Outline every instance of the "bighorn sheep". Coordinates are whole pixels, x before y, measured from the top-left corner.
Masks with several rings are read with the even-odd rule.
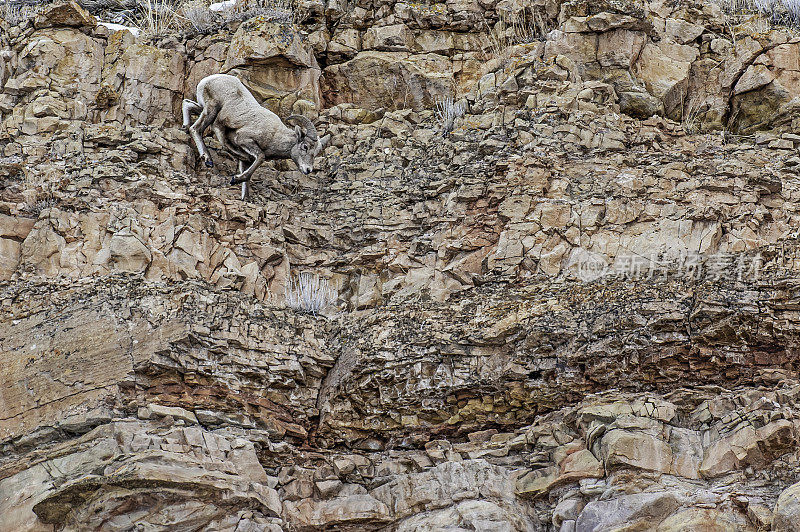
[[[291,158],[305,175],[313,172],[313,159],[330,142],[330,134],[320,138],[313,123],[307,117],[300,115],[289,116],[286,120],[299,122],[293,130],[285,126],[277,115],[261,106],[238,78],[224,74],[214,74],[204,78],[198,83],[196,92],[197,102],[185,98],[182,107],[184,128],[188,128],[201,159],[208,168],[214,166],[203,140],[204,131],[210,126],[216,138],[238,162],[238,172],[231,180],[231,184],[242,183],[242,200],[248,194],[248,182],[257,168],[266,160],[285,159]],[[191,114],[198,114],[199,118],[190,126]]]

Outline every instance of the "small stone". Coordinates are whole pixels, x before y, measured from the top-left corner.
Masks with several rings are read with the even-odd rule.
[[[334,470],[338,476],[345,475],[352,473],[355,469],[356,465],[351,459],[347,458],[338,458],[333,461]]]
[[[315,484],[320,496],[325,498],[333,496],[337,494],[344,484],[339,480],[329,480],[327,481],[317,481]]]
[[[492,436],[496,435],[498,431],[495,429],[488,429],[490,430],[479,431],[467,434],[467,436],[470,442],[477,443],[481,443],[490,440]]]

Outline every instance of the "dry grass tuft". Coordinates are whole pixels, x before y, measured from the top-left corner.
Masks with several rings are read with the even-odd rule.
[[[133,25],[140,30],[140,34],[147,39],[156,39],[179,33],[181,29],[183,22],[182,18],[179,14],[179,7],[176,3],[168,1],[157,2],[154,0],[141,0],[138,12],[133,19]]]
[[[800,30],[800,0],[716,0],[726,13],[748,24],[753,23],[753,15],[758,15],[764,19],[760,26],[765,24],[769,27],[780,26]]]
[[[30,5],[18,3],[11,3],[10,0],[6,0],[0,9],[0,19],[1,19],[11,26],[15,26],[26,20],[34,18],[38,13],[42,11],[46,4],[36,4]]]
[[[535,10],[528,14],[527,10],[513,11],[500,11],[499,21],[488,31],[489,43],[489,51],[492,57],[507,60],[510,56],[510,48],[516,45],[532,43],[543,39],[548,30],[547,24]]]

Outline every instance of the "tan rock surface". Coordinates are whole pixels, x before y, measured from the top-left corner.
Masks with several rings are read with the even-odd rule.
[[[781,493],[775,505],[772,525],[772,529],[778,531],[786,531],[796,529],[800,524],[800,499],[798,492],[800,488],[799,484],[793,484]]]
[[[300,2],[294,24],[267,15],[152,40],[96,25],[90,13],[71,2],[47,7],[52,16],[11,26],[0,21],[0,458],[0,531],[169,529],[240,530],[795,530],[800,428],[797,299],[800,139],[794,104],[800,49],[792,29],[747,30],[710,2],[540,2],[525,6],[527,35],[499,18],[522,15],[517,3],[470,0],[436,4]],[[279,116],[303,112],[334,138],[308,177],[288,162],[267,163],[255,175],[247,202],[227,182],[236,164],[208,137],[215,168],[201,167],[180,124],[180,103],[206,74],[232,69]],[[292,279],[304,272],[327,282],[326,306],[316,313],[286,307]],[[449,95],[465,109],[445,135],[434,105]]]

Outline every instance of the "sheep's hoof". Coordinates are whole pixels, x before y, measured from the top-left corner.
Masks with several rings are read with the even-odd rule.
[[[208,168],[213,168],[214,164],[212,160],[210,159],[206,159],[205,162],[205,166]]]

